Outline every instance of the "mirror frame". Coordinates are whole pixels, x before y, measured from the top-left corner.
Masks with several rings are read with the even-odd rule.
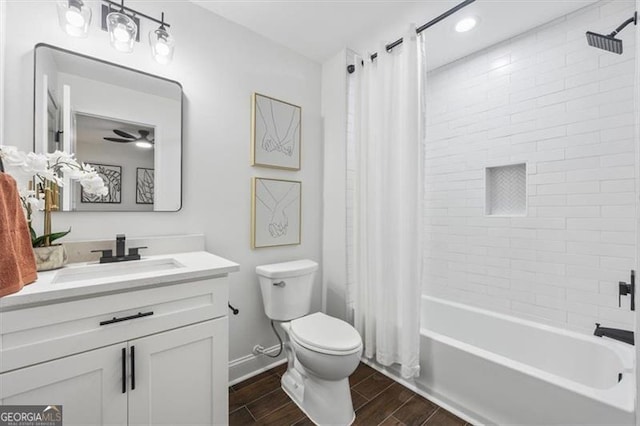
[[[74,210],[68,211],[64,211],[64,213],[175,213],[181,211],[183,207],[183,201],[184,181],[183,177],[184,157],[184,90],[182,84],[177,81],[118,64],[63,48],[42,42],[35,45],[33,51],[33,82],[32,87],[33,91],[32,98],[33,98],[32,119],[33,151],[36,152],[36,104],[36,64],[37,48],[43,47],[98,62],[105,65],[113,66],[145,76],[158,79],[175,84],[179,87],[181,92],[180,101],[180,205],[177,210],[169,211],[150,211],[140,212],[131,210],[111,211],[78,211]]]

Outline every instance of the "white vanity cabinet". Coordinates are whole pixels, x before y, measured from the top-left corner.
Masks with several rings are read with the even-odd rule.
[[[228,280],[226,273],[217,276],[197,278],[158,285],[135,286],[129,291],[110,292],[76,298],[61,299],[52,303],[18,306],[0,309],[0,405],[62,405],[64,425],[219,425],[228,423],[228,320],[227,316]]]
[[[131,378],[128,397],[130,425],[222,425],[228,422],[228,365],[227,318],[221,318],[134,340],[129,342],[129,354],[135,354],[135,384]]]
[[[122,345],[112,345],[107,347],[0,374],[0,405],[63,405],[64,425],[127,425],[127,395],[121,393],[120,379],[121,371],[121,350],[126,347]]]

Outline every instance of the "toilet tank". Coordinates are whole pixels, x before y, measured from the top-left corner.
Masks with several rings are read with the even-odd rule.
[[[259,280],[265,312],[270,319],[281,321],[289,321],[306,315],[310,312],[311,306],[312,291],[315,272],[318,268],[318,264],[310,260],[299,260],[288,262],[257,266],[256,270]]]

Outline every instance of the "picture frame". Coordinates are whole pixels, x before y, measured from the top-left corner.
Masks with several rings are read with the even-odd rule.
[[[251,165],[286,170],[301,170],[301,162],[302,108],[288,102],[254,92],[252,98],[251,157]]]
[[[302,183],[299,181],[254,177],[252,181],[252,211],[251,234],[251,245],[253,249],[259,248],[294,245],[301,245],[302,215]]]
[[[136,168],[136,204],[153,205],[154,203],[154,192],[155,182],[154,169],[150,168]]]
[[[80,199],[81,203],[102,204],[120,204],[122,197],[122,166],[94,163],[88,162],[91,166],[95,168],[98,174],[103,180],[109,191],[108,194],[103,196],[95,194],[86,193],[81,185],[81,195]]]

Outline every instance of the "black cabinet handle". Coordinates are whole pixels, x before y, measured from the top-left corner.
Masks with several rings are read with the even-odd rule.
[[[114,317],[110,320],[103,321],[98,324],[102,326],[120,322],[136,319],[153,315],[154,313],[153,311],[149,311],[144,313],[140,312],[137,314],[129,316],[117,318],[118,317]]]
[[[131,390],[135,390],[135,346],[131,346],[130,357],[131,355]]]
[[[126,393],[126,348],[122,348],[121,356],[122,368],[122,394]]]

